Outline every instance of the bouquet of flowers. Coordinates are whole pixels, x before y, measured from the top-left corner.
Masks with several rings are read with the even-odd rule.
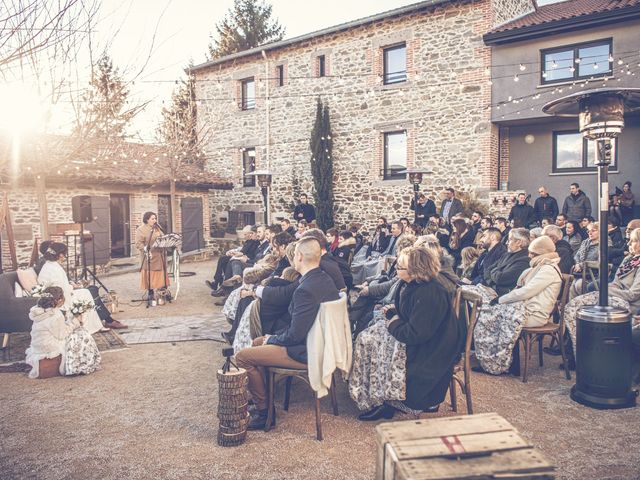
[[[79,316],[95,308],[95,306],[92,302],[81,300],[75,300],[72,304],[70,309],[70,313],[74,316]]]
[[[31,297],[41,297],[44,292],[44,290],[50,286],[51,285],[45,284],[37,284],[31,289],[30,293],[29,291]]]

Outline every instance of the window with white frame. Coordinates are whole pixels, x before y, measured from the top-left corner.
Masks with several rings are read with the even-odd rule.
[[[386,132],[383,134],[384,140],[384,154],[383,179],[387,180],[396,179],[406,179],[406,173],[399,173],[407,169],[407,134],[405,129],[401,131]]]
[[[254,109],[256,104],[255,87],[255,79],[252,77],[242,80],[241,81],[241,106],[242,110],[247,110]]]

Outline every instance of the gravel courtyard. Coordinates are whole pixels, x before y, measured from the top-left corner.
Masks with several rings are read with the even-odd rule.
[[[323,401],[324,442],[316,442],[311,393],[302,385],[295,385],[289,413],[279,409],[276,428],[270,432],[249,432],[245,445],[233,448],[217,447],[217,387],[215,372],[222,363],[221,342],[209,340],[139,344],[104,353],[102,370],[87,377],[29,380],[24,373],[0,373],[0,478],[5,479],[94,479],[208,478],[231,479],[364,479],[373,477],[375,458],[375,425],[356,421],[357,412],[341,381],[338,394],[340,416],[330,415],[327,400]],[[477,412],[499,412],[558,467],[558,477],[566,479],[604,478],[627,479],[640,478],[639,435],[640,409],[597,411],[573,403],[567,394],[573,382],[565,380],[556,358],[546,356],[544,369],[533,368],[527,385],[512,376],[473,375],[474,400]],[[210,314],[214,317],[220,312],[203,281],[212,274],[215,261],[184,264],[182,269],[197,274],[183,279],[179,299],[172,304],[151,309],[121,304],[122,310],[115,318],[123,320],[147,317],[151,327],[155,318]],[[102,278],[109,288],[117,290],[122,302],[139,297],[137,272]],[[436,415],[452,415],[448,407]]]

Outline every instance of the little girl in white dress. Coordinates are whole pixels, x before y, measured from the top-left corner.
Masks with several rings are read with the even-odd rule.
[[[33,323],[31,333],[31,344],[26,351],[26,361],[32,368],[29,374],[29,378],[39,378],[39,362],[43,359],[51,359],[62,355],[59,371],[61,375],[90,374],[99,368],[101,356],[94,340],[79,320],[73,317],[67,320],[63,307],[65,302],[63,290],[59,287],[47,287],[39,299],[37,305],[31,308],[29,316]]]

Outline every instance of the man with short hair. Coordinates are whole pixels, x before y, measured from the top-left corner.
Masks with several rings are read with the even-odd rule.
[[[502,236],[502,243],[506,246],[508,242],[508,236],[511,229],[509,225],[507,220],[503,217],[497,217],[494,222],[494,226],[501,232]]]
[[[436,213],[436,208],[435,204],[432,200],[427,198],[427,197],[424,193],[420,193],[418,197],[418,202],[416,207],[414,199],[411,200],[410,210],[416,210],[416,224],[417,224],[424,228],[427,224],[430,215]]]
[[[306,194],[302,193],[299,198],[300,202],[295,208],[294,211],[293,216],[296,221],[304,220],[308,223],[313,222],[316,218],[316,214],[314,206],[308,203],[308,197]]]
[[[564,236],[566,236],[566,230],[567,218],[565,214],[560,213],[556,218],[555,225],[559,227],[562,231]]]
[[[561,228],[555,225],[548,225],[543,228],[542,233],[550,238],[555,243],[556,251],[560,257],[559,267],[561,272],[567,274],[571,273],[571,270],[574,264],[573,251],[569,243],[563,239],[564,235]]]
[[[455,197],[455,190],[449,186],[445,191],[446,199],[442,202],[440,216],[444,219],[445,223],[450,224],[452,217],[460,213],[464,210],[462,203],[459,199]]]
[[[510,222],[514,220],[514,225],[519,225],[523,227],[528,228],[536,222],[534,210],[527,202],[527,198],[526,193],[522,192],[517,195],[517,202],[511,209],[508,219]]]
[[[290,220],[286,218],[282,220],[280,224],[283,231],[289,234],[290,236],[295,237],[296,229],[296,228],[292,226]]]
[[[569,221],[575,221],[580,222],[585,217],[591,216],[592,210],[590,201],[586,194],[581,190],[579,184],[574,182],[570,186],[570,195],[566,197],[563,205],[562,212],[566,216]]]
[[[541,224],[544,218],[549,218],[555,221],[556,218],[559,212],[558,204],[555,198],[549,195],[549,194],[545,186],[540,186],[538,190],[539,196],[534,203],[534,211],[536,220]]]
[[[257,235],[258,227],[246,225],[241,232],[241,237],[243,241],[242,247],[229,250],[219,258],[216,266],[216,270],[214,274],[213,281],[205,280],[205,282],[213,291],[217,290],[225,279],[225,272],[229,273],[227,269],[229,263],[232,258],[237,258],[246,257],[247,259],[252,259],[257,251],[258,246],[260,242]]]
[[[256,407],[252,415],[248,426],[249,430],[264,429],[268,415],[267,392],[261,367],[276,367],[306,369],[308,362],[306,344],[307,336],[315,320],[321,304],[339,299],[339,293],[330,278],[320,268],[321,249],[317,239],[307,237],[299,240],[296,246],[293,262],[295,269],[302,275],[299,284],[294,292],[289,309],[291,321],[288,327],[278,335],[265,335],[254,339],[253,346],[240,351],[236,356],[237,365],[246,370],[249,379],[248,388]]]
[[[501,257],[491,271],[487,286],[493,288],[500,297],[515,288],[518,279],[524,270],[530,267],[530,260],[528,254],[528,246],[530,242],[529,230],[523,228],[514,228],[508,233],[507,253]]]
[[[471,278],[473,284],[482,284],[487,285],[490,279],[490,274],[492,269],[500,259],[507,253],[507,249],[501,241],[502,237],[501,233],[497,228],[489,227],[484,233],[482,239],[482,244],[484,251],[479,258],[474,267]]]

